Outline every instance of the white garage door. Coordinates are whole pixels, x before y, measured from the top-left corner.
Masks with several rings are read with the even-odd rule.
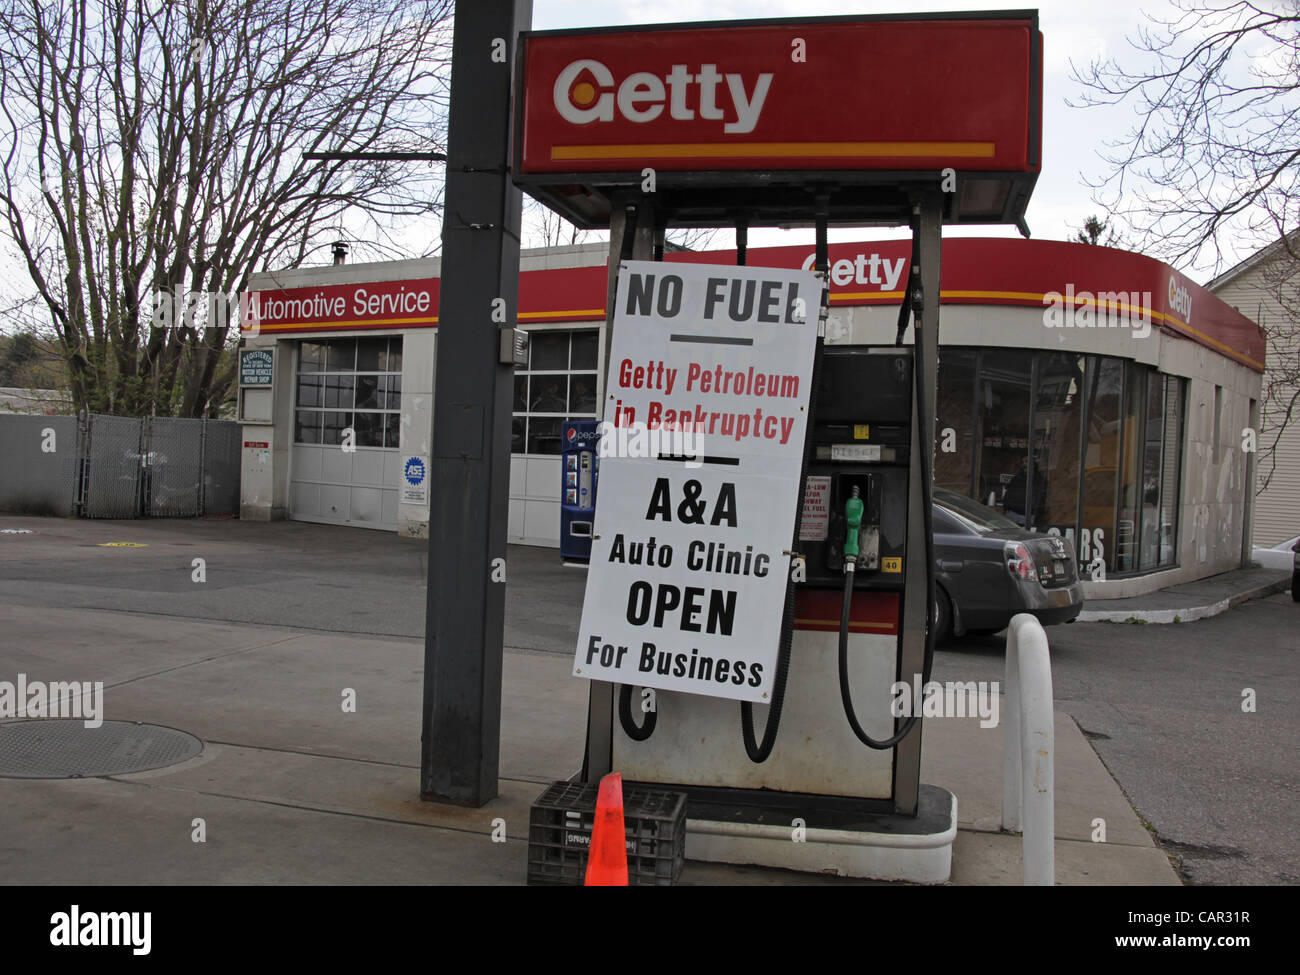
[[[295,384],[294,440],[290,469],[289,515],[292,519],[396,530],[400,476],[400,412],[402,340],[400,336],[372,336],[300,342]]]

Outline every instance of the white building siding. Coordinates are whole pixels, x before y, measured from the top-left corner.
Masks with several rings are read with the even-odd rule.
[[[1279,288],[1269,280],[1277,274],[1266,261],[1249,268],[1213,291],[1219,298],[1265,328],[1269,338],[1266,353],[1266,371],[1258,414],[1258,447],[1255,476],[1256,493],[1252,529],[1253,546],[1270,546],[1300,533],[1300,388],[1282,378],[1287,373],[1295,377],[1300,330],[1295,309],[1300,308],[1300,298],[1288,298],[1289,310],[1280,298]],[[1286,293],[1295,296],[1298,290],[1292,284]],[[1287,422],[1288,409],[1293,414]]]

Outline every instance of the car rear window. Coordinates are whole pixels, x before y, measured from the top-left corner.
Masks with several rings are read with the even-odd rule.
[[[970,499],[947,490],[935,489],[933,493],[933,501],[961,524],[982,535],[1001,530],[1021,530],[1018,525],[989,508]]]
[[[943,508],[936,503],[932,518],[934,532],[951,534],[960,533],[962,529],[962,523],[952,516]]]

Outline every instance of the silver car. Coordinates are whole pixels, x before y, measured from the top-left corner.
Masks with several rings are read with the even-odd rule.
[[[949,635],[976,635],[992,633],[1005,628],[1017,613],[1031,613],[1045,625],[1074,621],[1084,606],[1084,596],[1072,543],[1066,538],[1027,531],[997,512],[969,498],[944,489],[933,488],[933,527],[936,564],[937,644]]]

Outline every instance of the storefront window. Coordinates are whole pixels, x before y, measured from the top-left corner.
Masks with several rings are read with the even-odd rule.
[[[1037,503],[1030,526],[1035,530],[1074,538],[1078,509],[1080,437],[1082,421],[1082,395],[1084,387],[1085,356],[1047,352],[1039,355],[1034,400],[1034,435],[1033,494]]]
[[[1159,566],[1170,566],[1177,563],[1178,516],[1181,476],[1181,449],[1184,421],[1185,381],[1178,377],[1164,376],[1164,413],[1159,532]]]
[[[1026,525],[1029,511],[1036,501],[1029,491],[1029,429],[1032,353],[1000,350],[980,352],[977,389],[979,421],[976,472],[977,499],[1001,512],[1018,525]]]
[[[1085,384],[1087,390],[1085,443],[1083,465],[1081,529],[1076,549],[1080,564],[1087,565],[1100,561],[1108,572],[1113,570],[1118,474],[1122,433],[1122,403],[1124,360],[1090,356]]]
[[[1145,426],[1142,447],[1142,470],[1139,569],[1155,568],[1160,562],[1160,505],[1162,464],[1165,377],[1154,371],[1149,371],[1147,375]]]
[[[1145,367],[1125,361],[1125,390],[1123,406],[1121,484],[1115,551],[1114,571],[1131,572],[1137,568],[1139,519],[1141,499],[1141,456],[1147,380]]]
[[[951,350],[940,348],[938,363],[936,445],[934,467],[934,485],[970,497],[975,423],[973,410],[976,354],[973,350]]]
[[[341,445],[347,429],[353,430],[352,443],[357,447],[399,448],[400,433],[401,359],[402,339],[399,335],[374,337],[338,339],[300,343],[294,424],[294,443]]]
[[[1072,540],[1084,578],[1098,562],[1107,574],[1147,571],[1176,564],[1177,519],[1183,416],[1183,381],[1124,359],[1066,353],[1001,350],[941,349],[937,397],[935,485],[971,497],[1034,531],[1060,535]]]
[[[527,368],[516,368],[514,382],[512,432],[512,453],[558,454],[560,450],[560,424],[565,419],[594,419],[597,413],[596,390],[598,334],[595,329],[578,331],[560,330],[535,330],[530,333],[529,362]]]

